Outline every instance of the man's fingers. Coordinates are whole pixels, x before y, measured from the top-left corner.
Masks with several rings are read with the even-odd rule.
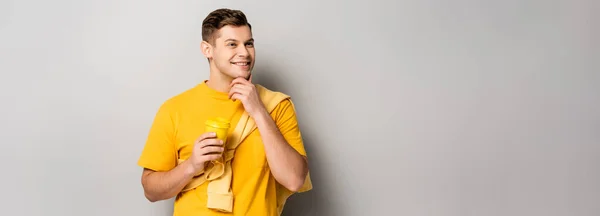
[[[229,94],[229,98],[231,98],[233,94],[237,93],[240,94],[247,94],[248,89],[244,87],[246,86],[239,85],[235,85],[230,89]]]
[[[247,91],[252,89],[252,86],[250,85],[242,84],[236,83],[238,84],[234,84],[231,88],[233,89],[235,88]]]
[[[198,143],[206,139],[210,138],[214,138],[216,137],[216,133],[212,132],[208,132],[203,134],[196,140],[196,143]]]
[[[224,149],[223,147],[209,146],[205,147],[204,146],[201,150],[201,155],[218,154],[222,153]]]
[[[220,146],[224,143],[223,142],[222,140],[210,138],[211,139],[207,139],[203,140],[200,142],[199,143],[200,148],[204,148],[208,146]]]
[[[221,154],[212,154],[208,155],[205,155],[203,156],[206,161],[211,161],[219,159],[221,156]]]
[[[234,93],[229,97],[235,101],[236,100],[242,100],[243,96],[242,94],[238,93]]]

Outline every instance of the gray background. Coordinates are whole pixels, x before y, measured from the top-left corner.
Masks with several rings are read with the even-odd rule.
[[[144,197],[140,182],[141,169],[136,164],[154,114],[164,100],[208,78],[208,66],[199,49],[202,19],[211,11],[220,7],[243,9],[253,26],[257,49],[256,81],[270,88],[288,93],[295,101],[310,160],[314,190],[291,198],[284,215],[381,215],[450,216],[559,215],[600,216],[600,88],[598,2],[565,0],[451,1],[434,0],[370,1],[207,1],[189,0],[31,1],[3,0],[0,4],[0,78],[1,190],[0,215],[170,215],[172,200],[150,204]]]

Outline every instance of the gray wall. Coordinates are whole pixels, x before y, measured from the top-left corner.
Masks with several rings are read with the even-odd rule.
[[[232,7],[245,11],[254,27],[257,50],[256,82],[290,94],[296,102],[310,160],[315,190],[291,198],[284,215],[383,215],[448,216],[561,215],[600,216],[600,89],[598,1],[557,1],[528,0],[490,1],[299,1],[283,3],[279,1],[160,1],[156,0],[68,1],[32,1],[2,0],[0,4],[0,79],[1,186],[0,215],[170,215],[172,200],[150,204],[144,197],[140,182],[141,169],[136,165],[155,111],[164,100],[208,78],[207,63],[199,49],[202,18],[217,7]]]

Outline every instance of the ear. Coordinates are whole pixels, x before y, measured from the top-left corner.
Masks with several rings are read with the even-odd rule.
[[[202,41],[201,44],[201,49],[203,53],[206,58],[211,59],[213,56],[213,48],[211,44],[205,41]]]

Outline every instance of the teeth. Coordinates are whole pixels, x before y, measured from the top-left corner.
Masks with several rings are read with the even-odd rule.
[[[245,66],[250,64],[247,62],[240,62],[238,63],[233,63],[233,64],[241,66]]]

